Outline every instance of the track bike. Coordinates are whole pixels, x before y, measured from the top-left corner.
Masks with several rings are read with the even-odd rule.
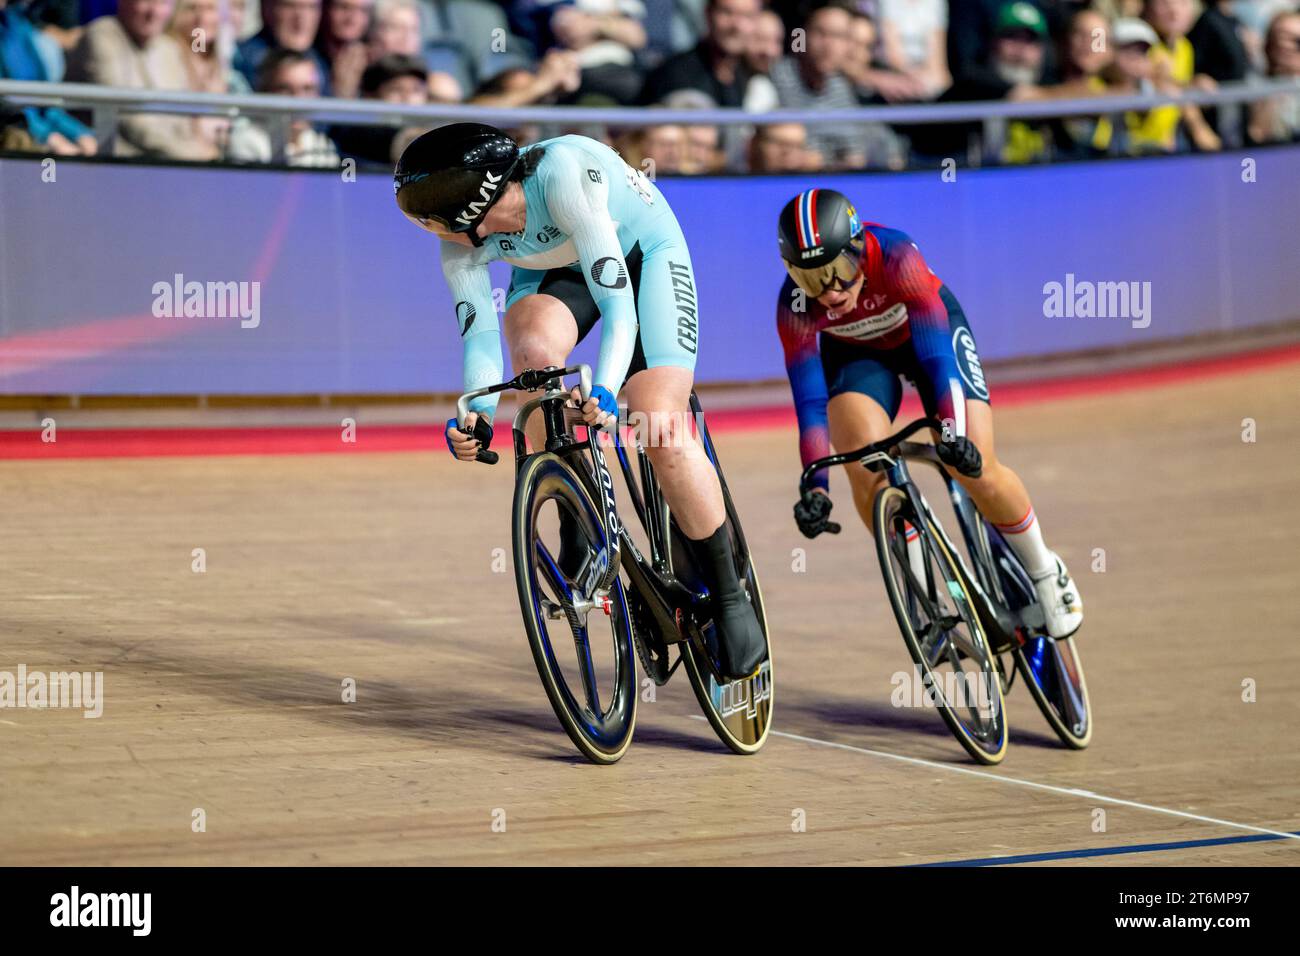
[[[1028,573],[1001,533],[981,515],[964,488],[943,468],[933,445],[906,441],[921,429],[943,430],[940,422],[923,417],[885,439],[846,454],[829,456],[809,464],[801,476],[801,492],[809,490],[814,473],[824,467],[857,463],[887,477],[873,504],[874,536],[887,594],[928,701],[934,704],[957,739],[976,761],[990,765],[1001,761],[1008,742],[1003,700],[1019,672],[1041,712],[1064,745],[1083,750],[1092,738],[1092,718],[1084,671],[1072,638],[1056,640],[1046,634],[1044,613]],[[973,575],[907,470],[907,461],[929,464],[942,475],[973,571]],[[827,530],[838,534],[840,525],[828,522]]]
[[[560,723],[579,751],[594,763],[610,764],[621,758],[633,738],[638,692],[635,658],[639,658],[648,679],[661,687],[683,663],[702,711],[719,738],[735,753],[754,754],[765,742],[771,722],[774,686],[770,651],[754,675],[734,682],[724,679],[716,667],[718,641],[708,589],[685,538],[665,501],[642,441],[634,441],[635,470],[619,428],[610,430],[610,445],[649,547],[646,554],[638,547],[617,508],[614,481],[595,428],[588,429],[562,380],[578,374],[581,400],[590,397],[591,371],[587,365],[524,371],[511,380],[466,393],[457,402],[458,421],[464,421],[473,398],[510,390],[540,394],[521,403],[511,423],[516,474],[512,521],[513,558],[519,600],[530,648],[544,687]],[[768,629],[759,582],[696,394],[690,393],[690,408],[702,445],[719,478],[738,577],[767,640]],[[562,508],[585,543],[579,561],[566,572],[559,564],[558,520]],[[536,409],[546,428],[544,448],[529,453],[523,425]],[[476,459],[491,464],[499,460],[496,452],[480,448]],[[574,429],[586,430],[580,441]]]

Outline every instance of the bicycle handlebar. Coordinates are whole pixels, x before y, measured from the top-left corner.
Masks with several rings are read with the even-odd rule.
[[[928,417],[915,420],[893,435],[852,452],[829,456],[810,463],[803,471],[800,480],[800,495],[806,493],[811,488],[811,481],[816,472],[826,467],[852,463],[879,452],[886,452],[891,448],[907,439],[920,430],[927,429],[942,431],[943,423]]]
[[[592,373],[589,365],[581,364],[562,368],[550,367],[538,370],[526,369],[511,380],[464,393],[458,398],[456,407],[458,427],[470,414],[469,403],[476,398],[509,390],[527,391],[531,392],[546,388],[551,383],[573,374],[579,375],[579,394],[584,404],[590,397],[592,386]],[[488,464],[496,464],[499,460],[499,453],[480,447],[475,460]]]

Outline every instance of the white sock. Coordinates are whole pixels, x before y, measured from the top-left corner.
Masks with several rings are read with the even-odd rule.
[[[999,524],[994,525],[1003,536],[1024,565],[1031,578],[1039,579],[1055,572],[1056,568],[1055,558],[1045,545],[1037,517],[1031,505],[1024,517],[1018,521],[1007,525]]]

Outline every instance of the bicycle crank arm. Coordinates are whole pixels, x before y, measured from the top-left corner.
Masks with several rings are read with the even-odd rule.
[[[684,621],[680,603],[672,604],[668,599],[672,593],[665,593],[665,582],[647,568],[641,555],[624,531],[624,544],[631,546],[624,549],[621,556],[622,566],[629,576],[632,588],[636,590],[643,603],[649,608],[661,640],[666,644],[681,643],[685,638]]]

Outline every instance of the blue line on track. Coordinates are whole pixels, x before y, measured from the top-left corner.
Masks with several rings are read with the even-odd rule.
[[[1227,837],[1197,840],[1082,849],[932,863],[913,865],[920,867],[977,867],[1027,863],[1173,850],[1204,847],[1276,841],[1285,837],[1264,834],[1260,835]],[[1293,831],[1291,835],[1300,835],[1300,831]]]

